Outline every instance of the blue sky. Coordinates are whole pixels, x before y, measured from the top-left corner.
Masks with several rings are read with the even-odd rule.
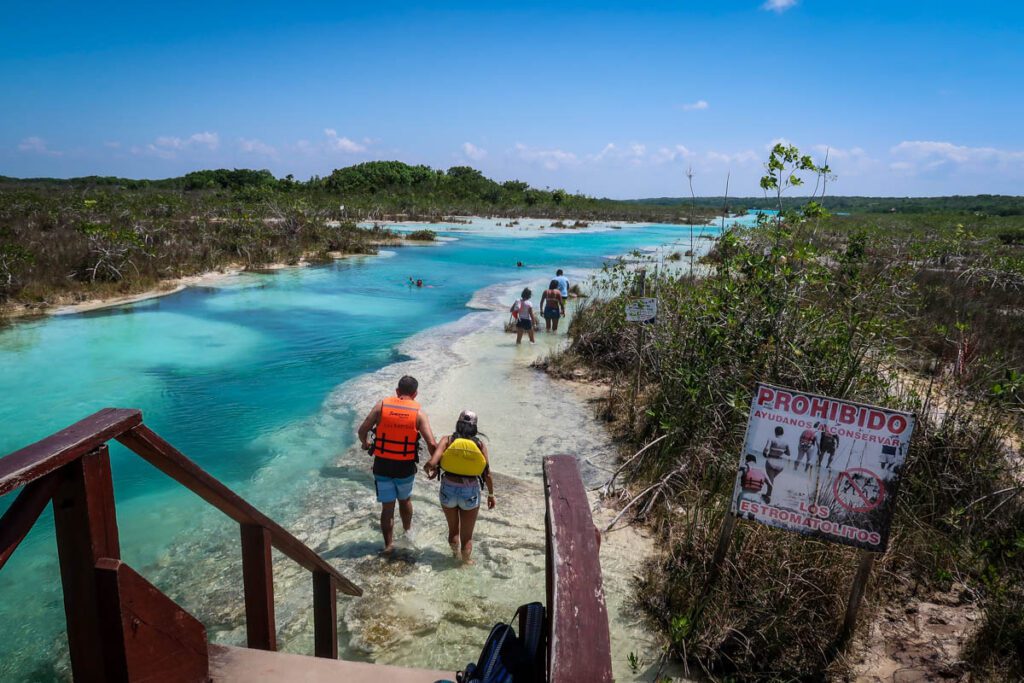
[[[646,2],[373,2],[351,3],[273,2],[84,3],[39,1],[7,5],[0,28],[0,175],[167,177],[203,167],[253,167],[305,178],[360,161],[391,158],[443,168],[468,163],[492,176],[616,198],[687,194],[685,171],[692,167],[697,195],[721,194],[731,172],[730,194],[752,195],[771,141],[783,138],[819,156],[829,148],[835,194],[914,195],[993,193],[1024,194],[1024,2],[757,0]]]

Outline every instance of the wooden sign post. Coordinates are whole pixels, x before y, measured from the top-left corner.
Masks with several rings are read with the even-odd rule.
[[[874,552],[862,550],[859,553],[859,564],[853,582],[847,604],[844,620],[837,639],[837,645],[841,648],[847,643],[855,630],[857,616],[876,555]]]
[[[708,592],[718,577],[739,517],[828,542],[852,546],[859,550],[857,568],[834,648],[844,648],[855,631],[857,617],[876,556],[886,550],[892,515],[915,420],[913,414],[758,383],[754,393],[730,510],[722,525],[718,545],[709,571]]]
[[[637,369],[634,389],[629,411],[629,419],[630,423],[634,422],[636,406],[641,389],[642,371],[642,357],[644,338],[644,328],[643,323],[653,319],[656,314],[656,300],[651,300],[644,298],[646,293],[646,269],[642,268],[637,271],[637,280],[635,290],[635,295],[640,298],[626,304],[625,314],[627,322],[640,322],[637,337]],[[650,301],[654,301],[653,313],[651,309]]]

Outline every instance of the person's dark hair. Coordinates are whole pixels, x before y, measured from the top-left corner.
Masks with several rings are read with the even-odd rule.
[[[561,276],[563,275],[563,271],[562,269],[558,269],[556,272],[556,276]]]
[[[418,382],[413,376],[405,375],[399,381],[397,387],[397,394],[404,396],[413,396],[418,391]]]
[[[531,289],[527,287],[522,290],[521,297],[521,299],[526,300],[530,299],[532,295],[532,293]]]
[[[747,462],[756,462],[756,456],[752,454],[747,454],[745,460]]]
[[[783,427],[779,426],[775,427],[775,432],[774,432],[776,436],[782,436],[784,432],[784,431]]]
[[[468,410],[464,410],[458,417],[453,437],[458,438],[466,438],[474,440],[479,445],[481,437],[486,436],[478,431],[478,419],[475,412]]]
[[[556,280],[552,280],[549,284],[549,289],[557,289],[558,287],[558,283]]]

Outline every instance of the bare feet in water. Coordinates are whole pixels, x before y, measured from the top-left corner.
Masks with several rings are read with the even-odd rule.
[[[451,542],[450,546],[452,553],[453,558],[457,560],[461,559],[461,553],[460,544],[457,542]]]

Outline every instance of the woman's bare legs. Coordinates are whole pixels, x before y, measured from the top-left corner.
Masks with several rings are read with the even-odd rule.
[[[460,517],[458,508],[448,508],[442,506],[448,527],[448,540],[454,559],[460,559]]]
[[[458,533],[461,541],[462,555],[463,562],[467,564],[473,564],[471,557],[472,551],[472,538],[476,520],[479,512],[479,508],[475,508],[471,510],[457,510],[458,516]]]

